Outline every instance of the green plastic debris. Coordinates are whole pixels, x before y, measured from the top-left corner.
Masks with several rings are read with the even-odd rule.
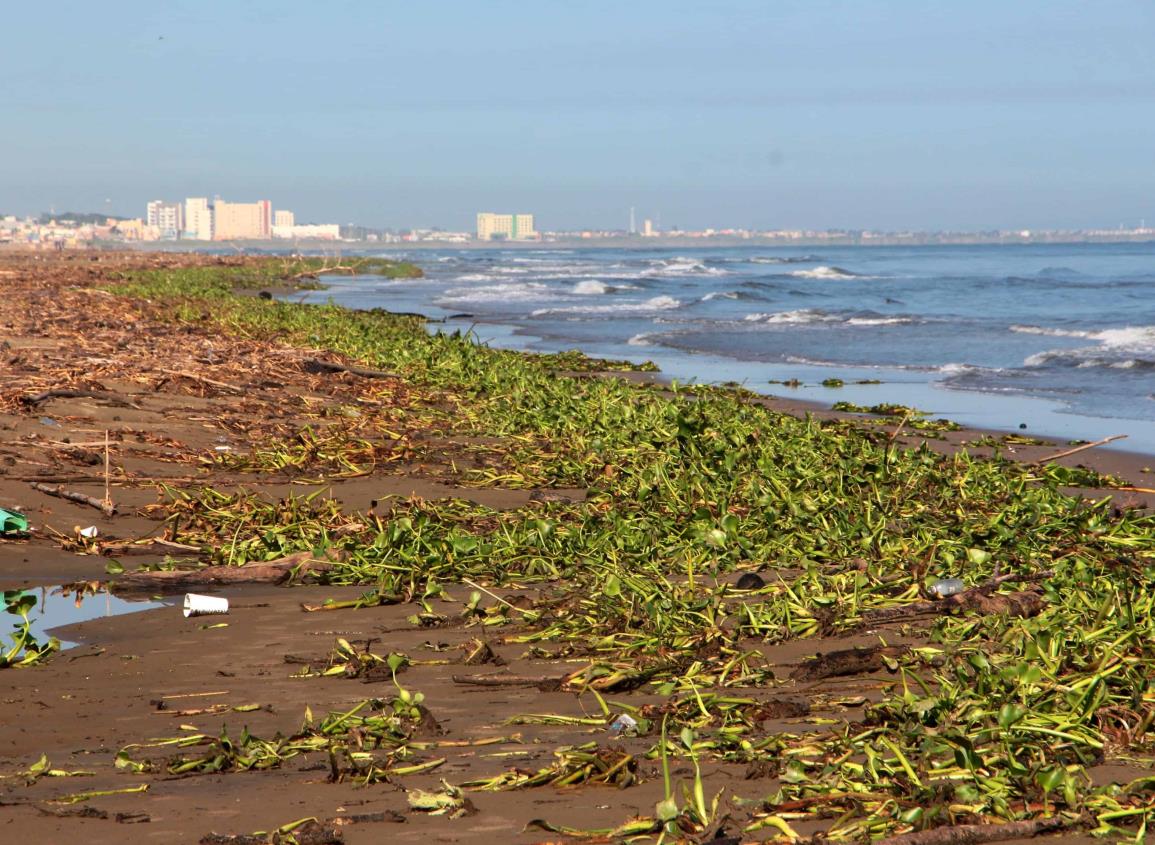
[[[18,512],[6,510],[0,507],[0,534],[11,533],[22,533],[28,531],[28,522],[27,517]]]

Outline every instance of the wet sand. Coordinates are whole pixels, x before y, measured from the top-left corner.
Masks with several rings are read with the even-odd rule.
[[[270,829],[309,815],[324,820],[391,810],[401,821],[367,821],[341,826],[345,841],[544,842],[560,837],[524,828],[534,818],[583,827],[615,826],[631,816],[649,814],[663,793],[658,763],[641,760],[642,783],[622,791],[605,787],[468,793],[479,813],[454,820],[409,811],[405,789],[493,776],[512,765],[533,770],[549,764],[558,745],[609,740],[604,727],[512,725],[508,721],[524,713],[597,715],[593,699],[529,686],[486,687],[454,681],[454,675],[555,678],[578,667],[572,662],[526,658],[527,646],[503,642],[516,628],[490,641],[507,666],[414,665],[399,676],[403,685],[423,692],[442,733],[430,732],[429,742],[501,742],[443,748],[446,763],[435,771],[368,787],[328,782],[329,766],[318,756],[299,757],[272,771],[192,776],[116,772],[115,754],[126,744],[190,733],[288,735],[300,729],[307,706],[317,715],[394,693],[392,682],[330,677],[296,677],[304,667],[324,668],[337,638],[430,661],[457,659],[478,630],[456,623],[430,630],[407,623],[413,605],[305,613],[300,604],[358,597],[363,588],[247,586],[225,590],[233,608],[227,616],[186,619],[173,607],[81,623],[59,632],[82,644],[32,668],[0,672],[0,831],[12,842],[195,842],[210,832],[237,834]],[[112,556],[129,569],[164,558],[164,548],[102,556],[76,536],[75,527],[96,526],[100,545],[160,536],[158,485],[256,490],[273,502],[291,492],[332,497],[351,518],[393,497],[467,498],[495,509],[534,508],[536,491],[464,488],[453,484],[453,471],[472,460],[459,444],[422,431],[407,431],[407,449],[383,455],[370,476],[305,484],[291,472],[256,474],[225,469],[204,459],[226,451],[239,454],[305,422],[288,394],[322,403],[364,401],[364,385],[348,375],[308,374],[298,364],[319,350],[299,350],[163,323],[143,304],[127,304],[94,287],[123,267],[219,261],[211,256],[74,253],[57,256],[0,255],[6,294],[0,306],[0,506],[27,513],[36,528],[30,539],[0,539],[0,588],[11,589],[104,579]],[[876,696],[885,680],[862,677],[736,693],[762,698]],[[1150,488],[1149,456],[1093,448],[1061,462],[1089,466]],[[806,656],[878,639],[864,634],[857,638],[805,640],[772,647],[750,642],[783,677]],[[706,792],[755,799],[775,791],[775,779],[712,764],[706,771]],[[29,482],[41,479],[101,499],[105,432],[109,432],[113,516],[33,490]],[[780,720],[782,730],[803,730],[817,718],[852,720],[862,714],[858,704],[817,703],[808,717]],[[11,775],[26,770],[43,755],[58,769],[95,771],[93,776],[44,777],[29,785]],[[897,441],[947,451],[982,432],[952,432],[933,440],[905,430]],[[107,397],[67,397],[25,401],[51,384],[78,384]],[[1002,446],[1002,453],[1028,462],[1070,447],[1053,444]],[[1112,496],[1120,507],[1146,507],[1155,494],[1081,489],[1088,498]],[[146,785],[149,789],[66,805],[50,803],[63,795]],[[786,400],[766,400],[776,410],[847,418]],[[653,738],[612,739],[627,752],[643,755]],[[70,808],[91,807],[99,817],[59,816]],[[138,754],[161,763],[172,753],[161,747]],[[466,601],[470,587],[450,588],[451,598]],[[644,692],[612,697],[644,704]],[[550,491],[578,500],[583,490]],[[403,384],[383,388],[402,396]]]

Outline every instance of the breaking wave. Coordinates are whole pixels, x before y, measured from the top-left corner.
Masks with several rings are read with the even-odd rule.
[[[664,295],[660,295],[642,302],[617,304],[611,305],[554,307],[538,309],[531,312],[531,316],[537,317],[555,314],[570,314],[574,315],[589,314],[599,314],[625,312],[648,312],[674,309],[683,305],[679,299]]]
[[[852,272],[836,266],[820,266],[812,269],[792,271],[789,275],[800,278],[841,280],[859,278],[865,278]]]

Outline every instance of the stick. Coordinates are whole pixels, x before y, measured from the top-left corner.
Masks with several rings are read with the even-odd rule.
[[[110,464],[109,441],[109,433],[107,429],[105,432],[104,451],[104,496],[103,505],[105,509],[110,509],[116,511],[110,495]]]
[[[28,405],[34,406],[55,398],[89,398],[104,401],[117,406],[139,409],[139,406],[113,393],[106,391],[67,389],[55,389],[41,392],[32,396],[23,397],[21,401]]]
[[[473,675],[469,676],[453,675],[452,679],[454,683],[470,685],[502,687],[509,686],[538,686],[544,683],[558,682],[556,678],[546,677],[537,677],[490,675]]]
[[[874,845],[971,845],[1030,837],[1046,832],[1070,827],[1072,824],[1060,818],[1053,817],[1041,819],[1012,822],[1001,824],[985,824],[948,826],[894,836],[878,841]]]
[[[115,506],[107,499],[103,501],[81,493],[67,490],[59,485],[50,485],[32,481],[31,488],[48,495],[87,505],[99,510],[109,517],[114,516],[117,512]]]
[[[241,388],[227,383],[214,380],[192,372],[172,370],[162,370],[163,373],[169,376],[185,378],[196,381],[234,393],[239,394],[244,392]]]
[[[340,373],[345,372],[367,378],[400,378],[399,374],[352,365],[345,365],[328,362],[317,359],[308,359],[302,363],[302,368],[308,373]]]
[[[912,411],[908,410],[904,415],[901,421],[888,438],[888,443],[892,443],[895,441],[910,418]]]
[[[536,619],[541,615],[537,612],[520,608],[512,604],[508,601],[498,596],[487,589],[479,585],[468,579],[463,578],[462,582],[488,595],[499,602],[518,612]]]
[[[1042,458],[1032,461],[1028,465],[1035,466],[1050,462],[1068,456],[1121,439],[1124,439],[1129,435],[1123,434],[1106,437],[1098,441],[1092,442]]]
[[[179,591],[192,587],[229,584],[252,583],[281,584],[294,577],[294,573],[299,577],[306,574],[326,572],[332,565],[330,561],[315,559],[310,552],[298,552],[279,559],[262,563],[253,562],[243,566],[220,565],[191,570],[139,571],[121,574],[112,581],[116,590],[123,591],[161,589]]]

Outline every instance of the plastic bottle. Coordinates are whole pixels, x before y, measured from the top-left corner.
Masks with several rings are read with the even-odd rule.
[[[955,578],[948,578],[939,580],[929,588],[929,592],[940,598],[943,598],[963,592],[965,589],[965,584],[961,579]]]

